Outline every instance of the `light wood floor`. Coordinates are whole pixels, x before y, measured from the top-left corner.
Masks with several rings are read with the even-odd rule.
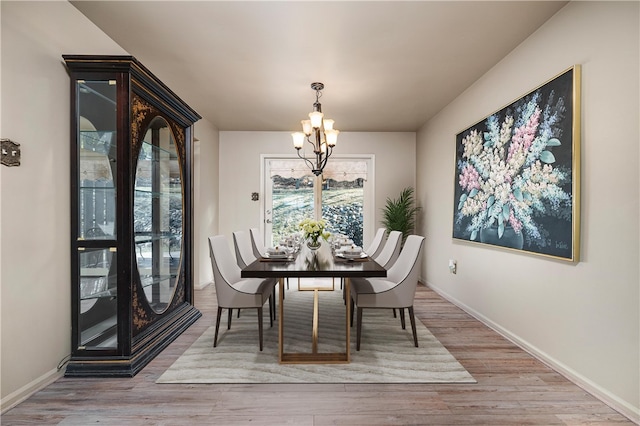
[[[478,384],[434,385],[352,385],[333,384],[200,385],[154,384],[155,380],[214,322],[216,306],[213,285],[196,292],[196,305],[204,315],[135,377],[128,379],[90,379],[62,378],[3,415],[0,420],[3,426],[20,424],[109,425],[225,425],[236,424],[269,425],[402,425],[414,424],[459,425],[591,425],[634,424],[627,419],[436,294],[424,286],[419,286],[415,308],[416,315],[477,380]]]

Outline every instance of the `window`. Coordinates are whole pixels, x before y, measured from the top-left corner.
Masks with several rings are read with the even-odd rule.
[[[372,159],[363,157],[353,158],[336,158],[332,156],[320,178],[316,178],[302,160],[295,158],[265,158],[265,201],[264,205],[265,239],[266,244],[275,245],[285,236],[299,231],[297,226],[303,218],[323,218],[328,222],[328,232],[347,235],[362,247],[366,207],[372,205],[367,187],[371,185],[368,178],[369,165]]]

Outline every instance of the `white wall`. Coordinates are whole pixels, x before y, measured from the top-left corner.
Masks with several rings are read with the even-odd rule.
[[[280,154],[288,156],[296,155],[289,132],[243,132],[221,131],[220,136],[220,211],[219,232],[231,238],[232,232],[253,227],[260,227],[260,202],[251,201],[251,192],[261,192],[260,184],[261,154]],[[363,132],[341,132],[333,156],[356,154],[374,154],[375,158],[375,196],[375,221],[373,228],[379,227],[382,217],[380,210],[383,206],[387,197],[396,198],[402,189],[408,186],[415,187],[415,133],[409,132],[369,133]],[[365,236],[365,246],[368,238],[373,236]],[[261,200],[265,194],[260,193]]]
[[[217,168],[211,165],[218,165],[219,135],[218,130],[208,120],[202,119],[194,124],[194,135],[197,140],[194,145],[194,255],[194,282],[195,288],[202,288],[212,282],[213,276],[209,255],[208,236],[218,234],[218,210],[219,176]]]
[[[22,162],[19,167],[0,167],[0,236],[0,354],[1,410],[5,410],[63,373],[56,366],[71,352],[70,259],[69,251],[70,203],[69,181],[70,177],[70,81],[61,54],[106,54],[119,55],[127,53],[66,1],[12,2],[2,0],[0,4],[1,26],[1,100],[0,131],[2,138],[8,138],[21,144]],[[195,284],[212,280],[205,235],[217,232],[217,209],[218,173],[210,164],[217,164],[218,131],[211,123],[202,120],[195,124],[194,133],[199,140],[194,151],[194,201],[199,210],[195,212]]]
[[[2,208],[1,271],[1,395],[3,408],[34,387],[56,376],[56,365],[70,353],[71,310],[70,306],[69,205],[70,153],[69,149],[70,83],[61,55],[67,53],[126,54],[123,50],[67,2],[11,2],[1,1],[2,104],[1,129],[3,138],[9,138],[21,144],[22,161],[19,167],[0,167]]]
[[[424,208],[423,231],[427,238],[423,271],[429,285],[546,361],[631,417],[639,420],[640,388],[639,202],[639,2],[573,2],[568,5],[420,130],[417,137],[418,163],[426,165],[418,169],[418,197]],[[576,264],[452,240],[452,224],[455,140],[456,134],[575,64],[582,64],[582,228],[581,261]],[[448,274],[447,263],[449,258],[458,260],[458,274]]]

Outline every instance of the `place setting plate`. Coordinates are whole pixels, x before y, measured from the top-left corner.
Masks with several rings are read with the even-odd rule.
[[[288,251],[284,251],[272,252],[267,251],[264,256],[262,256],[260,260],[265,261],[293,261],[295,257],[293,253],[289,253]]]
[[[356,253],[352,254],[341,252],[339,252],[334,255],[338,258],[341,259],[348,261],[364,260],[368,259],[368,255],[364,252],[362,252],[355,254]]]

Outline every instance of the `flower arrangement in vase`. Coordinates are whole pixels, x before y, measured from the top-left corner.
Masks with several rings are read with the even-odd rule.
[[[307,240],[307,245],[310,249],[315,250],[319,248],[321,244],[320,238],[324,239],[325,241],[329,238],[330,234],[329,232],[325,231],[326,221],[320,220],[305,219],[299,223],[299,228],[302,230],[304,239]]]

